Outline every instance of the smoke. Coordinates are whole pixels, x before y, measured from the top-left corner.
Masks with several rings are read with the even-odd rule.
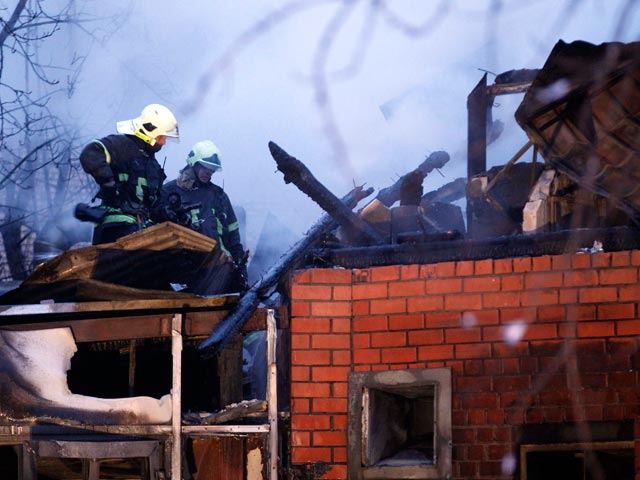
[[[412,0],[342,2],[333,0],[246,0],[240,3],[221,0],[192,1],[187,4],[158,0],[151,8],[142,1],[126,4],[127,19],[113,35],[91,46],[75,96],[68,101],[69,114],[81,125],[87,140],[114,132],[116,121],[136,116],[146,103],[161,102],[177,113],[181,132],[181,144],[168,144],[159,154],[170,179],[176,177],[193,142],[211,138],[222,151],[223,172],[214,174],[213,181],[224,186],[233,203],[246,209],[245,239],[253,250],[268,214],[276,215],[290,230],[301,235],[323,212],[294,186],[284,184],[266,145],[271,139],[305,163],[317,178],[341,198],[356,182],[381,189],[417,166],[433,150],[447,150],[453,158],[440,175],[434,171],[425,181],[425,192],[466,174],[466,97],[485,71],[497,74],[510,69],[540,68],[557,39],[595,42],[636,40],[640,24],[639,8],[629,10],[624,23],[618,18],[627,1],[503,1],[501,10],[490,9],[491,2],[449,2],[445,11],[441,3]],[[525,140],[512,118],[521,97],[501,98],[493,116],[505,122],[505,134],[488,152],[489,166],[506,162]],[[93,1],[97,10],[115,7]]]

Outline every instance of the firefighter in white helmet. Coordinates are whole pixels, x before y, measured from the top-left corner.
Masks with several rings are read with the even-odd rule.
[[[162,211],[159,207],[161,187],[166,177],[163,169],[154,156],[165,144],[167,139],[179,141],[178,124],[174,115],[167,107],[157,104],[150,104],[144,108],[139,116],[130,120],[117,122],[116,128],[119,133],[94,140],[85,147],[80,156],[80,161],[84,171],[90,174],[100,186],[96,196],[102,200],[101,208],[103,213],[94,230],[93,244],[107,243],[151,225],[156,219],[157,212]]]
[[[246,289],[247,268],[246,268],[247,254],[242,247],[238,221],[228,196],[221,187],[211,182],[212,174],[222,169],[220,151],[213,141],[206,140],[195,143],[187,156],[186,161],[187,165],[182,169],[176,179],[166,183],[163,188],[164,203],[179,206],[175,211],[184,212],[188,215],[187,222],[180,218],[174,220],[216,240],[224,252],[228,254],[235,264],[236,286],[241,290]]]

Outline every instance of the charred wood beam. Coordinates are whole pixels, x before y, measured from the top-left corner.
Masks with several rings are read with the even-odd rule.
[[[310,170],[298,159],[290,155],[274,142],[269,142],[269,148],[272,156],[276,162],[279,170],[283,173],[285,183],[294,183],[301,191],[305,193],[343,226],[363,243],[372,245],[385,243],[384,241],[374,228],[364,221],[314,177]]]
[[[376,199],[388,207],[394,204],[400,198],[402,186],[407,179],[411,176],[416,175],[416,171],[420,173],[423,179],[434,169],[442,168],[450,159],[448,153],[443,151],[436,151],[429,155],[417,168],[417,169],[402,176],[392,185],[379,191]]]
[[[258,306],[260,302],[277,284],[281,278],[303,259],[309,249],[317,243],[324,232],[329,231],[337,227],[337,221],[328,213],[320,218],[294,246],[277,262],[269,269],[261,281],[252,286],[241,298],[236,307],[229,315],[216,326],[207,339],[198,346],[199,350],[204,351],[212,355],[220,351],[240,330],[244,324],[251,316]],[[362,200],[373,193],[373,188],[365,189],[357,186],[342,199],[346,208],[352,209]]]
[[[466,178],[459,178],[449,183],[444,185],[436,190],[427,193],[422,197],[422,201],[450,203],[464,197],[466,193],[466,186],[467,182]]]

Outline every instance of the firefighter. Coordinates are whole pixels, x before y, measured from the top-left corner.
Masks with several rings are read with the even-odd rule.
[[[180,172],[176,179],[166,183],[163,187],[163,196],[168,204],[176,205],[175,211],[185,211],[190,218],[188,222],[182,221],[178,222],[191,228],[217,241],[223,251],[232,259],[236,269],[238,288],[244,291],[247,287],[247,271],[246,266],[247,256],[241,243],[238,220],[227,195],[221,187],[211,182],[213,173],[222,169],[220,154],[218,147],[211,140],[197,142],[192,148],[186,159],[187,164]]]
[[[108,243],[164,219],[159,217],[161,188],[166,176],[163,169],[154,156],[165,144],[167,139],[179,141],[178,125],[175,116],[167,107],[157,104],[150,104],[144,108],[139,116],[133,119],[117,122],[116,130],[120,134],[113,134],[90,142],[83,150],[80,156],[80,161],[84,171],[91,175],[100,187],[96,197],[101,199],[102,214],[96,224],[93,235],[93,245]]]

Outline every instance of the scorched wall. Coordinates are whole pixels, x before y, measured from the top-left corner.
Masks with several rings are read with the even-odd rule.
[[[295,272],[292,283],[291,353],[292,465],[299,468],[329,464],[322,478],[347,479],[347,421],[348,377],[350,372],[418,368],[450,367],[452,374],[452,423],[453,455],[452,478],[518,478],[519,436],[526,425],[610,421],[635,423],[635,467],[640,471],[639,371],[640,363],[639,276],[640,251],[450,262],[425,265],[384,266],[365,269],[313,269]]]

